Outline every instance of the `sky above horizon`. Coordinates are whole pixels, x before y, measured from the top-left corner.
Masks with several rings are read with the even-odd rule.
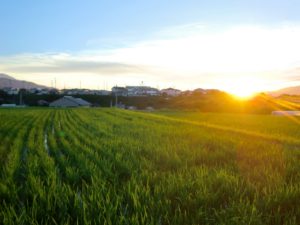
[[[123,1],[86,0],[42,1],[26,0],[22,1],[12,0],[5,0],[1,2],[0,26],[1,30],[0,41],[0,72],[9,74],[17,78],[31,81],[50,86],[56,78],[58,88],[76,88],[81,84],[84,88],[107,89],[113,86],[136,85],[143,84],[160,88],[173,87],[181,89],[206,88],[217,88],[234,93],[246,94],[250,92],[272,90],[287,86],[300,85],[300,55],[300,2],[295,0],[285,0],[245,1],[241,0],[183,1],[175,0],[171,2],[166,0],[136,1],[131,0]]]

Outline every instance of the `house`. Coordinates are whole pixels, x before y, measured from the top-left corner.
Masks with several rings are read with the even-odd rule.
[[[112,88],[112,93],[113,95],[122,96],[127,96],[128,94],[128,90],[124,87],[118,87],[116,86]]]
[[[19,93],[19,89],[17,88],[6,87],[1,89],[9,95],[18,95]]]
[[[160,91],[158,89],[147,86],[134,86],[118,87],[116,86],[112,88],[112,94],[116,96],[156,96],[160,95]]]
[[[49,104],[50,107],[90,107],[91,105],[92,104],[80,98],[75,98],[71,96],[65,96]]]
[[[147,86],[126,86],[126,88],[128,91],[128,96],[156,96],[160,95],[160,93],[158,89]]]
[[[169,96],[177,96],[181,94],[181,91],[177,89],[171,88],[166,88],[168,89],[163,89],[159,92],[161,92],[161,94]]]
[[[103,95],[107,96],[111,94],[111,92],[106,90],[97,90],[81,89],[63,89],[62,91],[61,89],[61,94],[70,95]]]
[[[151,96],[156,96],[160,95],[160,91],[158,89],[154,88],[150,88],[146,90],[146,95]]]
[[[127,92],[128,96],[137,96],[139,91],[138,87],[136,86],[126,86],[125,89],[126,87],[128,94]]]
[[[300,116],[300,111],[274,111],[273,110],[272,115],[279,116]]]

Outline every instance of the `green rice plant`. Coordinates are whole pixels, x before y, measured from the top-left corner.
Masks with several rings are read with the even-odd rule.
[[[0,139],[2,144],[0,148],[1,173],[0,180],[0,224],[300,224],[300,166],[300,129],[295,119],[258,115],[238,115],[189,112],[160,112],[150,113],[111,109],[55,109],[30,108],[13,110],[7,109],[0,110]]]

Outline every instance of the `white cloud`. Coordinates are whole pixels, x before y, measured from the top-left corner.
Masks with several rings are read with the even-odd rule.
[[[102,79],[108,81],[113,85],[117,83],[128,84],[132,82],[136,84],[144,80],[146,84],[157,86],[158,84],[162,87],[169,86],[175,86],[179,88],[213,87],[227,89],[233,88],[230,83],[240,85],[245,80],[251,83],[249,79],[253,81],[253,90],[268,89],[273,89],[289,82],[289,77],[287,71],[300,66],[300,25],[284,25],[276,27],[250,26],[242,26],[223,29],[216,29],[204,24],[191,24],[183,26],[167,29],[155,35],[156,39],[140,42],[128,47],[105,50],[84,51],[75,53],[56,53],[26,54],[0,58],[0,71],[18,75],[18,76],[42,81],[43,77],[49,77],[58,77],[65,83],[70,83],[70,76],[77,78],[85,76],[89,79],[97,79],[97,83]],[[93,87],[94,82],[90,82]],[[239,77],[247,77],[242,79]]]

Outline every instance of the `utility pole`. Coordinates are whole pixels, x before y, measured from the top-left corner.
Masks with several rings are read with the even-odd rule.
[[[116,96],[116,101],[115,105],[117,108],[118,99],[118,95],[116,91],[115,98]]]
[[[20,105],[24,104],[22,102],[22,88],[19,92],[20,96],[19,97],[19,105]]]

